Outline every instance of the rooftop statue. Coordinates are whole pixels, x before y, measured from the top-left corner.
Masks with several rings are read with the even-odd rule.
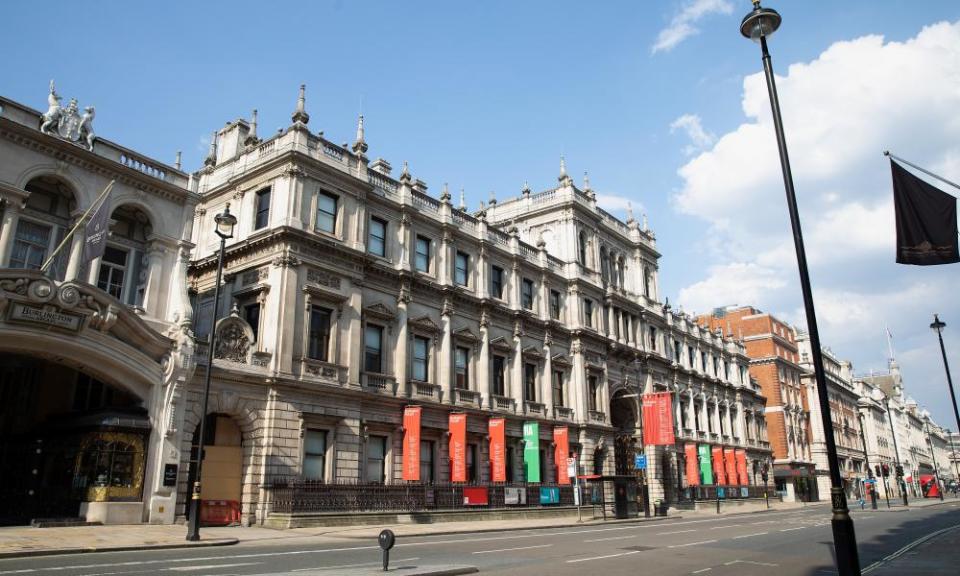
[[[81,116],[76,98],[71,98],[66,108],[61,106],[62,97],[56,93],[54,81],[50,80],[48,99],[48,110],[42,116],[40,131],[46,134],[59,137],[92,150],[95,137],[92,123],[95,116],[95,109],[91,106],[85,108],[82,116]]]

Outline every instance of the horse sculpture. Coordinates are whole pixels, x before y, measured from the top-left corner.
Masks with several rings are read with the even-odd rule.
[[[55,88],[54,81],[51,79],[48,98],[48,110],[43,115],[40,129],[43,133],[51,135],[57,135],[59,122],[62,115],[62,109],[60,104],[62,97],[57,94]]]

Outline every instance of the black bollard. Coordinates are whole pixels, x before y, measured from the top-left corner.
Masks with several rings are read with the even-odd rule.
[[[394,546],[395,540],[395,535],[390,529],[385,529],[378,535],[378,541],[379,545],[382,550],[383,568],[384,572],[388,571],[389,559],[389,551]]]

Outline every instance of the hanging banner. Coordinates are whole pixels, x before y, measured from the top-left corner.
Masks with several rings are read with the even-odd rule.
[[[555,427],[553,431],[553,438],[555,446],[554,453],[554,463],[557,471],[556,475],[558,484],[565,485],[570,484],[570,479],[568,471],[567,462],[569,447],[569,435],[567,427]]]
[[[670,392],[658,392],[660,393],[645,394],[642,398],[644,445],[674,445],[675,441],[673,422],[672,398]]]
[[[710,485],[714,483],[712,467],[711,466],[711,457],[710,446],[705,444],[698,445],[700,468],[703,485]]]
[[[420,426],[421,408],[409,406],[404,409],[403,421],[404,433],[404,439],[402,463],[402,479],[406,481],[420,481]]]
[[[506,482],[505,431],[505,420],[502,418],[490,418],[488,422],[489,445],[489,449],[491,468],[491,482]]]
[[[712,449],[712,463],[717,485],[728,485],[728,480],[723,458],[723,448],[715,445]]]
[[[727,484],[733,485],[737,483],[737,470],[734,449],[730,448],[726,448],[724,451],[724,459],[726,467]]]
[[[448,420],[449,438],[449,459],[451,468],[450,473],[450,478],[451,482],[467,482],[466,459],[466,414],[462,413],[451,413]]]
[[[524,446],[523,455],[526,482],[530,482],[537,483],[541,482],[540,473],[539,432],[539,423],[534,421],[523,423],[523,438],[525,442]]]
[[[698,486],[701,484],[700,477],[700,472],[698,464],[697,445],[693,443],[686,443],[685,448],[686,468],[687,486]]]
[[[739,480],[739,484],[745,486],[750,485],[747,464],[745,451],[741,449],[737,449],[735,453]]]

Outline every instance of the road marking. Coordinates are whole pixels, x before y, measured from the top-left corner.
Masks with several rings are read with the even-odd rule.
[[[863,569],[862,574],[867,574],[880,567],[885,563],[895,559],[923,543],[944,533],[960,528],[960,524],[956,524],[926,535],[910,543],[893,553],[874,563]]]
[[[694,542],[683,544],[679,544],[668,546],[668,548],[675,548],[691,546],[699,545],[704,544],[715,543],[718,541],[715,539],[709,540],[704,541]]]
[[[724,563],[725,566],[728,566],[739,563],[763,566],[774,567],[779,566],[779,564],[773,563],[768,563],[746,560],[741,560],[736,560]]]
[[[627,535],[629,536],[609,537],[608,538],[590,539],[584,540],[585,543],[597,542],[608,541],[620,540],[629,539],[633,539],[638,537],[638,535]]]
[[[167,568],[166,571],[173,571],[182,572],[203,570],[210,569],[220,569],[261,564],[258,562],[247,562],[245,563],[237,563],[213,565],[189,566]]]
[[[684,533],[695,532],[697,531],[694,529],[690,529],[688,530],[684,530],[667,532],[663,532],[655,534],[655,535],[659,536],[664,535],[671,535]]]
[[[709,567],[699,570],[693,571],[692,574],[697,574],[705,572],[710,571],[713,569]]]
[[[807,527],[803,526],[799,526],[801,527],[797,527],[785,529],[778,530],[781,532],[787,532],[792,531],[805,529]]]
[[[345,565],[316,567],[293,569],[289,572],[314,571],[361,567],[370,566],[378,566],[382,564],[379,562],[370,562],[366,563],[352,564]],[[413,557],[411,558],[397,559],[392,561],[395,563],[415,561],[421,559],[418,557]]]
[[[712,530],[722,529],[742,526],[742,524],[732,524],[734,525],[729,525],[713,527],[709,528]]]
[[[776,523],[780,523],[780,521],[776,520],[770,520],[768,521],[761,521],[750,523],[753,525],[758,525]]]
[[[768,533],[769,532],[765,532],[761,533],[757,533],[745,535],[742,535],[734,537],[733,539],[740,539],[753,537],[758,536],[767,535]]]
[[[472,554],[482,554],[513,551],[522,550],[544,548],[553,546],[553,544],[547,544],[543,545],[538,545],[522,547],[518,547],[492,550],[478,551],[472,552]]]
[[[608,555],[593,557],[571,560],[566,561],[566,563],[576,563],[588,561],[605,559],[609,558],[620,557],[639,553],[641,551],[632,551],[628,552]]]

